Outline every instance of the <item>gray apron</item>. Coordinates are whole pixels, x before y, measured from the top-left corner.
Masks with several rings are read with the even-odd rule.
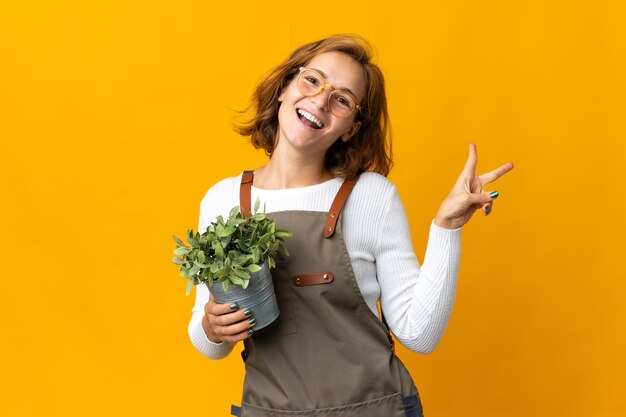
[[[340,215],[343,206],[359,176],[344,181],[328,213],[308,211],[286,211],[270,213],[278,227],[292,231],[294,236],[285,240],[291,256],[285,259],[278,259],[276,268],[272,272],[280,313],[278,320],[244,341],[245,349],[242,353],[246,371],[241,407],[232,406],[231,415],[247,417],[297,416],[302,417],[423,417],[422,407],[417,390],[407,370],[394,353],[393,343],[387,326],[370,310],[359,290],[343,238]],[[245,171],[242,177],[240,203],[246,216],[250,213],[250,194],[253,178],[252,171]]]

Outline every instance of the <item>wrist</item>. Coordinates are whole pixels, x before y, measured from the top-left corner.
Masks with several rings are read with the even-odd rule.
[[[458,225],[457,222],[451,221],[453,220],[446,219],[442,217],[436,216],[434,220],[435,225],[441,228],[446,229],[456,229],[460,227],[462,225]]]
[[[209,324],[206,315],[205,315],[202,320],[202,327],[206,337],[208,341],[214,344],[219,344],[222,342],[220,341],[216,341],[212,339],[210,335],[211,333],[209,330]]]

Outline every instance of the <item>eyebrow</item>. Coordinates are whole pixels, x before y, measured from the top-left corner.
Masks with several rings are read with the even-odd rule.
[[[357,100],[358,102],[358,97],[352,90],[347,87],[336,87],[336,89],[341,90],[347,91],[351,93]],[[327,79],[328,78],[326,74],[321,70],[316,68],[311,68],[318,72]]]

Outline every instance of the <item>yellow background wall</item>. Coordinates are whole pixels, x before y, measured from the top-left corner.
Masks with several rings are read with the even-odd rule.
[[[0,168],[2,240],[2,278],[0,282],[0,327],[2,335],[0,414],[7,416],[227,416],[230,403],[239,401],[243,367],[237,351],[224,361],[208,361],[193,349],[185,333],[194,297],[185,297],[185,284],[172,263],[173,235],[197,226],[199,202],[210,185],[266,160],[230,129],[233,110],[244,107],[256,81],[298,45],[338,32],[358,33],[373,42],[386,77],[395,138],[396,166],[389,178],[398,186],[410,218],[416,252],[422,261],[429,223],[463,166],[469,141],[477,143],[480,173],[512,160],[517,168],[494,185],[501,195],[487,219],[478,213],[463,230],[463,250],[456,304],[445,336],[434,354],[424,356],[398,350],[418,383],[427,416],[626,416],[626,353],[623,256],[624,212],[626,15],[623,1],[500,1],[382,2],[378,1],[258,2],[68,0],[4,2],[0,6]]]

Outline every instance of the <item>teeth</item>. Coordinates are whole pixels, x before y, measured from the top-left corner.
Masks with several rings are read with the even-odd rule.
[[[320,128],[324,127],[323,126],[323,123],[318,119],[311,114],[301,109],[297,109],[298,113],[304,117],[308,120],[314,123]]]

